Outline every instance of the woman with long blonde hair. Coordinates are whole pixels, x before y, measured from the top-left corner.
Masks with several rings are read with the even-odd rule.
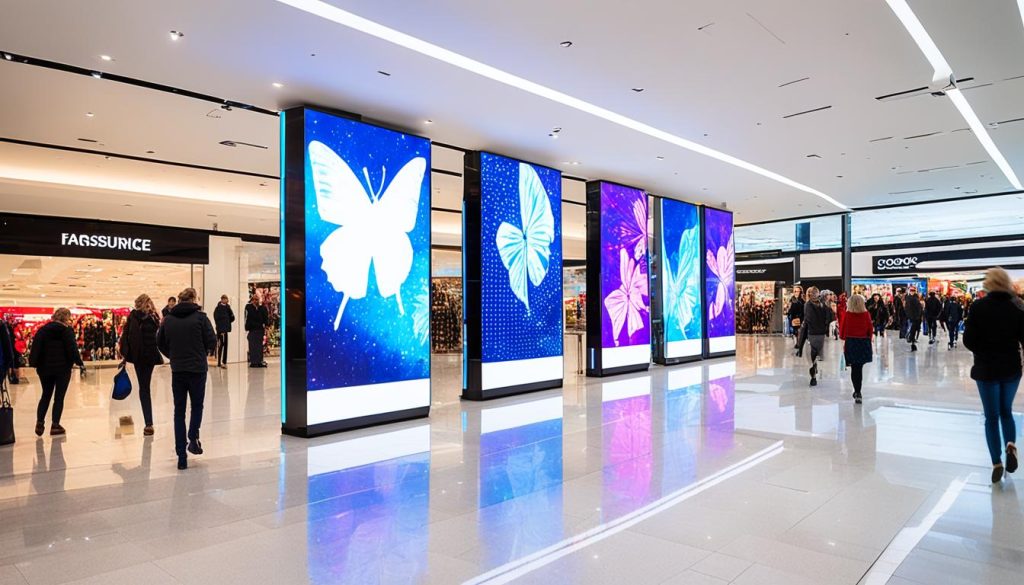
[[[873,360],[871,341],[874,329],[871,317],[867,310],[866,302],[863,296],[859,294],[854,294],[848,299],[845,314],[839,325],[839,337],[844,340],[844,354],[846,362],[851,368],[851,380],[854,387],[853,397],[857,405],[862,403],[863,366]]]
[[[121,337],[120,348],[123,362],[132,363],[135,369],[139,384],[139,396],[145,424],[144,436],[154,435],[151,389],[152,374],[155,366],[163,363],[157,344],[157,334],[160,324],[160,315],[150,297],[141,293],[135,300],[134,309],[130,314]]]
[[[970,375],[976,382],[984,410],[986,439],[993,466],[992,484],[1000,482],[1004,473],[1014,473],[1018,466],[1016,442],[1016,429],[1012,408],[1015,396],[1022,376],[1021,348],[1024,343],[1024,313],[1014,301],[1016,294],[1011,279],[1004,269],[998,267],[987,270],[983,285],[986,295],[971,304],[963,337],[964,346],[973,353],[974,363]],[[1005,468],[1002,458],[1005,447]]]

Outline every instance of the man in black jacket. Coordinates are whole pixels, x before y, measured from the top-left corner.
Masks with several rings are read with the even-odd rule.
[[[202,420],[206,381],[208,368],[207,356],[212,355],[216,347],[216,337],[209,319],[197,303],[197,294],[194,288],[187,288],[179,294],[177,303],[164,320],[158,334],[158,345],[161,352],[169,358],[172,374],[172,388],[174,407],[175,446],[178,457],[178,470],[187,469],[187,451],[197,455],[204,453],[198,436]],[[191,402],[191,413],[186,440],[185,411],[187,402]]]
[[[911,351],[917,351],[916,341],[920,332],[923,314],[923,308],[920,296],[918,295],[916,287],[910,287],[910,291],[904,301],[904,309],[906,317],[910,324],[910,328],[906,338],[911,344]]]
[[[963,319],[964,312],[961,304],[959,300],[950,295],[947,299],[942,310],[942,317],[946,323],[949,336],[948,349],[953,350],[957,342],[960,324]]]
[[[222,295],[220,301],[215,309],[213,314],[217,337],[217,367],[226,369],[229,333],[232,331],[232,325],[235,320],[233,311],[229,303],[229,299],[227,295]]]
[[[175,306],[177,302],[177,298],[172,296],[168,298],[167,303],[161,311],[162,318],[166,318],[170,312]]]
[[[930,345],[935,343],[937,335],[938,323],[939,317],[942,311],[942,303],[939,299],[934,291],[930,291],[925,302],[924,311],[928,326],[929,342]]]
[[[269,313],[258,295],[254,294],[245,308],[245,321],[244,325],[247,332],[248,346],[248,355],[249,367],[268,367],[263,358],[263,344],[266,326],[269,322]]]

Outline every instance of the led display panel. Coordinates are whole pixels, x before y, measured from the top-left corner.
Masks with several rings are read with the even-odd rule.
[[[562,255],[561,218],[561,174],[556,170],[485,152],[471,152],[466,155],[464,181],[463,240],[465,327],[463,398],[478,400],[561,386],[563,370]]]
[[[658,363],[667,364],[700,358],[703,352],[702,283],[702,254],[700,210],[697,206],[677,200],[658,198],[655,203],[654,224],[657,261],[653,263],[658,292],[652,299],[653,319],[662,323],[656,330],[655,359]]]
[[[650,310],[647,194],[642,190],[602,181],[594,181],[587,184],[587,367],[587,376],[602,376],[648,369],[651,357],[651,331]]]
[[[430,142],[425,139],[304,107],[284,113],[283,257],[285,290],[282,418],[285,433],[307,436],[428,414],[430,398]]]
[[[706,333],[707,341],[705,355],[710,356],[726,355],[735,352],[736,346],[735,321],[735,256],[733,222],[732,212],[704,207],[704,259]]]

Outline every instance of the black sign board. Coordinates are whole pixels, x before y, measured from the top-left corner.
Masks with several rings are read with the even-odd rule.
[[[0,214],[0,254],[11,254],[35,256],[51,256],[193,264],[207,264],[209,260],[209,235],[203,231],[127,223],[5,214]]]
[[[872,274],[901,274],[931,270],[953,269],[980,269],[999,264],[1004,265],[1017,265],[1007,259],[1024,258],[1024,246],[1008,246],[1004,247],[976,248],[965,248],[916,253],[912,252],[872,257]],[[919,265],[928,264],[919,269]],[[943,265],[944,260],[947,264]]]
[[[736,264],[736,280],[740,282],[759,282],[763,281],[782,282],[788,284],[792,284],[794,280],[794,261],[786,262],[764,263],[754,264]]]

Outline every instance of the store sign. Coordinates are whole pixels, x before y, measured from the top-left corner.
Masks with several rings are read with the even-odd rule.
[[[919,259],[918,255],[901,255],[899,256],[877,256],[873,257],[873,271],[875,274],[888,273],[900,273],[914,270],[917,266]]]
[[[787,262],[782,262],[759,264],[738,264],[736,267],[736,280],[739,282],[760,282],[764,281],[779,282],[783,282],[787,284],[792,284],[794,280],[794,262],[789,261]]]
[[[4,214],[0,214],[0,254],[13,254],[31,256],[51,256],[193,264],[207,264],[209,260],[209,235],[201,231],[139,224]]]

